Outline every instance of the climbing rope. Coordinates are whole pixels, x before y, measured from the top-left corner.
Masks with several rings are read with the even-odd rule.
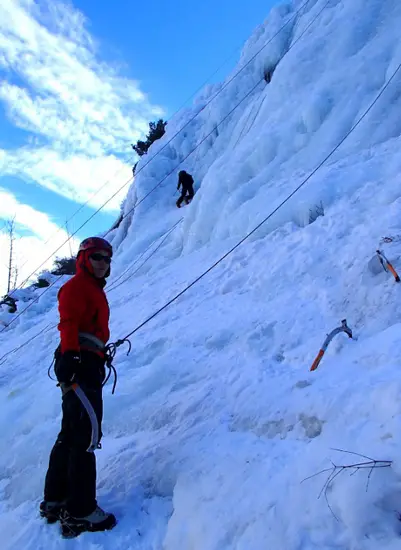
[[[401,62],[396,68],[391,76],[371,103],[337,145],[331,150],[308,176],[270,213],[248,233],[235,245],[230,249],[212,265],[165,304],[142,322],[122,339],[117,341],[114,345],[113,350],[115,350],[137,332],[184,294],[238,248],[292,198],[318,171],[334,154],[352,133],[362,122],[377,103],[388,88],[399,72],[401,68]]]
[[[176,167],[172,170],[153,188],[131,209],[128,212],[122,219],[121,222],[124,219],[136,208],[172,174],[196,149],[198,147],[225,121],[235,110],[254,90],[259,83],[258,81],[257,83],[243,98],[240,102],[236,104],[234,108],[222,119],[211,132],[204,137],[199,144],[194,147],[180,162]],[[39,298],[43,296],[51,287],[63,277],[63,275],[61,275],[48,287],[42,292],[40,296],[34,299],[22,312],[12,319],[8,325],[8,327],[16,321],[21,315],[36,303]],[[76,231],[78,231],[88,222],[86,222]],[[0,332],[1,334],[7,327],[4,327]],[[99,209],[90,217],[92,217],[101,209]],[[54,254],[59,250],[58,248]],[[52,257],[50,256],[46,261]]]
[[[182,222],[184,218],[182,218],[172,226],[166,233],[162,235],[164,237],[155,249],[140,265],[137,269],[136,269],[121,282],[118,284],[114,284],[121,279],[121,277],[129,270],[125,270],[121,276],[113,282],[113,284],[109,290],[108,288],[108,293],[114,290],[122,285],[130,279],[141,269],[160,248],[174,230]],[[156,242],[157,239],[151,243],[153,244]],[[131,265],[129,269],[133,268]]]
[[[361,123],[366,117],[376,104],[395,78],[401,68],[401,62],[386,83],[371,103],[341,140],[323,159],[309,175],[270,213],[249,232],[236,244],[208,268],[182,290],[125,336],[124,340],[129,338],[137,332],[178,299],[222,262],[238,248],[263,225],[279,210],[302,188],[335,153],[352,133]]]
[[[126,270],[113,282],[113,286],[107,292],[114,290],[123,284],[135,275],[157,251],[177,226],[182,222],[184,218],[180,218],[165,234],[162,235],[164,238],[156,248],[135,271],[120,283],[116,285],[116,284],[127,271],[132,268],[132,265]],[[6,361],[7,357],[23,348],[39,336],[49,331],[49,330],[57,328],[58,324],[52,325],[49,324],[42,330],[35,335],[26,342],[3,355],[0,359],[0,366]],[[146,252],[158,239],[155,239],[139,257],[134,263],[134,265],[141,259]],[[50,373],[55,361],[54,357],[48,369],[48,377],[55,382]],[[112,347],[108,348],[113,360],[116,348]],[[105,384],[111,375],[110,370]],[[115,380],[118,374],[115,371]],[[109,346],[115,346],[113,345],[109,344]]]
[[[238,51],[238,45],[219,66],[214,72],[209,75],[191,95],[184,101],[167,121],[167,123],[170,123],[186,104],[198,94],[227,63]],[[67,225],[86,205],[106,187],[120,174],[124,167],[122,167],[116,171],[114,175],[110,178],[88,198],[88,200],[84,203],[65,221]],[[61,230],[61,226],[46,240],[43,246],[46,246]],[[134,159],[134,155],[131,155],[129,160],[130,162]],[[25,266],[28,260],[21,266],[20,270]],[[298,22],[298,19],[293,27],[295,28]],[[4,222],[3,227],[7,224]],[[0,228],[0,232],[4,229]],[[305,6],[308,5],[306,1]]]
[[[250,109],[247,117],[243,127],[237,140],[233,148],[234,149],[236,148],[242,137],[244,133],[246,127],[248,123],[253,109]],[[257,110],[257,114],[258,114],[262,104],[264,100],[263,95],[265,88],[263,88],[262,92],[261,90],[260,96],[262,99],[261,103],[260,101],[259,109]],[[256,115],[251,125],[248,130],[249,131],[253,124],[256,119]]]
[[[118,340],[114,343],[110,343],[106,346],[105,351],[105,365],[109,370],[108,374],[103,383],[103,387],[106,385],[112,373],[114,374],[114,380],[112,390],[112,394],[114,394],[115,389],[117,382],[117,372],[113,364],[113,361],[118,347],[124,344],[124,343],[128,343],[128,348],[127,357],[131,350],[131,343],[128,339],[124,338],[120,340]]]
[[[246,135],[250,130],[253,126],[259,114],[265,99],[263,96],[263,92],[265,91],[265,86],[261,92],[261,102],[256,110],[255,115],[247,131],[245,133],[245,129],[249,121],[253,109],[250,110],[247,118],[239,137],[234,146],[234,150],[244,134]],[[291,51],[296,44],[302,39],[305,34],[319,17],[321,14],[327,7],[330,4],[331,0],[328,0],[321,9],[312,19],[305,28],[296,40],[291,44],[286,53],[287,54]],[[293,29],[295,29],[299,22],[298,18]],[[262,82],[263,78],[260,82]]]
[[[57,327],[57,324],[53,325],[51,324],[47,324],[49,325],[46,325],[45,329],[41,329],[40,331],[31,338],[7,353],[0,357],[0,366],[4,363],[6,358],[10,355],[18,351],[23,348],[29,344],[39,336],[46,334],[48,332],[53,328]]]
[[[12,319],[0,332],[1,333],[3,332],[9,327],[20,317],[36,303],[40,298],[58,282],[63,276],[63,274],[56,279],[47,287],[45,289],[42,293],[33,300],[22,310],[14,317]]]
[[[304,180],[269,214],[249,232],[236,244],[231,248],[212,265],[171,299],[136,327],[123,338],[112,344],[114,353],[119,346],[126,342],[130,344],[129,339],[132,336],[173,303],[222,262],[238,248],[292,198],[318,171],[334,154],[352,133],[366,117],[376,104],[395,78],[401,68],[401,62],[386,83],[371,103],[345,135],[339,142]]]
[[[214,99],[234,81],[249,65],[298,15],[304,7],[308,4],[310,0],[306,0],[300,7],[276,33],[244,64],[210,99],[206,102],[204,106],[183,125],[136,173],[136,177],[141,172],[180,134],[211,104]],[[84,227],[127,185],[132,181],[131,177],[114,193],[74,232],[45,260],[20,284],[18,288],[13,290],[13,293],[18,289],[23,287],[35,273],[49,261],[62,247]],[[136,205],[124,216],[121,221],[127,217],[134,209],[154,191],[160,186],[162,182],[176,170],[189,156],[189,154],[166,176]],[[242,101],[237,104],[237,108],[242,102]],[[226,116],[220,124],[227,118]],[[195,147],[190,154],[196,149]],[[243,99],[245,100],[249,94]]]

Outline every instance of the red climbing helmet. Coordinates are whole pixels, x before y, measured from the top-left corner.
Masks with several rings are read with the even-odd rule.
[[[102,238],[98,237],[89,237],[82,241],[79,247],[78,254],[83,251],[91,249],[105,250],[105,251],[109,252],[110,256],[114,255],[113,254],[113,250],[111,244],[106,240]]]

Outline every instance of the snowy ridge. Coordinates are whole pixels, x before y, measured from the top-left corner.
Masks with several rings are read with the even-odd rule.
[[[380,266],[374,254],[379,245],[401,273],[400,110],[400,80],[398,76],[345,143],[296,196],[227,259],[133,337],[130,356],[119,350],[115,363],[120,376],[115,396],[106,388],[103,450],[98,453],[99,503],[118,514],[119,524],[110,534],[83,535],[73,543],[77,548],[193,550],[312,550],[392,550],[399,547],[400,526],[396,512],[401,510],[400,466],[401,378],[400,288]],[[110,234],[117,251],[109,289],[131,273],[132,277],[110,293],[112,339],[121,338],[185,287],[278,205],[340,141],[383,88],[401,61],[399,34],[401,10],[398,0],[341,2],[309,1],[300,14],[197,118],[138,175],[123,206],[127,214],[233,107],[270,70],[274,70],[270,83],[264,82],[181,167],[194,174],[198,190],[192,205],[179,211],[175,207],[176,174],[171,175]],[[22,318],[0,336],[3,354],[40,332],[44,333],[0,365],[1,434],[0,461],[0,527],[5,550],[64,548],[56,527],[43,526],[37,515],[49,450],[56,435],[60,414],[59,395],[52,382],[43,382],[58,334],[45,328],[56,320],[55,287],[37,303],[37,312]],[[366,492],[368,472],[339,476],[321,499],[317,498],[327,478],[304,479],[335,463],[352,463],[354,458],[331,449],[339,448],[394,462],[391,468],[372,472]],[[302,6],[301,2],[276,8],[248,41],[239,62],[239,68]],[[193,105],[168,126],[166,136],[151,147],[152,156],[219,89],[215,85],[202,92]],[[337,335],[315,373],[308,371],[326,335],[345,317],[356,338]],[[290,46],[320,11],[318,18],[291,50]],[[162,244],[165,235],[183,215],[184,219]],[[392,241],[382,244],[384,236],[394,236]],[[159,246],[135,274],[137,267]]]

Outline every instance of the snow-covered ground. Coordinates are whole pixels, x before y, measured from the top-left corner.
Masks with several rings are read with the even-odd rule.
[[[127,357],[121,347],[115,360],[120,379],[114,397],[106,387],[103,449],[98,453],[99,503],[117,514],[120,524],[110,533],[86,534],[71,542],[60,539],[57,526],[45,526],[37,515],[49,453],[60,422],[60,395],[45,374],[58,339],[56,297],[62,279],[0,336],[1,356],[39,334],[32,342],[0,361],[0,531],[4,550],[64,548],[167,550],[394,550],[400,547],[401,526],[396,515],[401,509],[401,287],[380,266],[374,252],[380,247],[401,274],[401,191],[400,180],[401,86],[399,73],[367,116],[335,154],[285,206],[224,261],[132,337],[132,353]],[[219,85],[206,89],[191,107],[169,124],[166,136],[152,146],[149,156],[161,153],[138,174],[124,204],[125,220],[110,236],[117,251],[109,286],[112,340],[123,337],[203,272],[271,212],[337,144],[370,105],[401,62],[401,6],[397,0],[355,0],[351,2],[312,0],[292,19],[301,2],[276,8],[245,46],[237,71],[289,20],[287,27],[162,151],[161,147],[218,91]],[[334,464],[350,464],[365,459],[333,450],[338,448],[393,462],[391,468],[361,471],[351,476],[344,471],[318,499],[329,473],[302,480]],[[190,207],[175,209],[177,173],[183,167],[194,174],[198,191]],[[355,339],[338,334],[315,372],[308,371],[326,335],[346,317]],[[269,70],[275,69],[270,83],[263,82],[181,167],[179,163]],[[176,171],[131,213],[133,206],[176,166]],[[182,219],[163,242],[164,234]],[[380,243],[390,235],[393,242]]]

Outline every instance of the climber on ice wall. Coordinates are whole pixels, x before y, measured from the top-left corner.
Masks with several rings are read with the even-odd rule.
[[[178,191],[182,185],[181,195],[176,203],[176,204],[179,209],[184,201],[188,205],[192,200],[194,196],[194,191],[193,187],[194,181],[192,175],[183,170],[182,169],[179,174],[177,189]]]

